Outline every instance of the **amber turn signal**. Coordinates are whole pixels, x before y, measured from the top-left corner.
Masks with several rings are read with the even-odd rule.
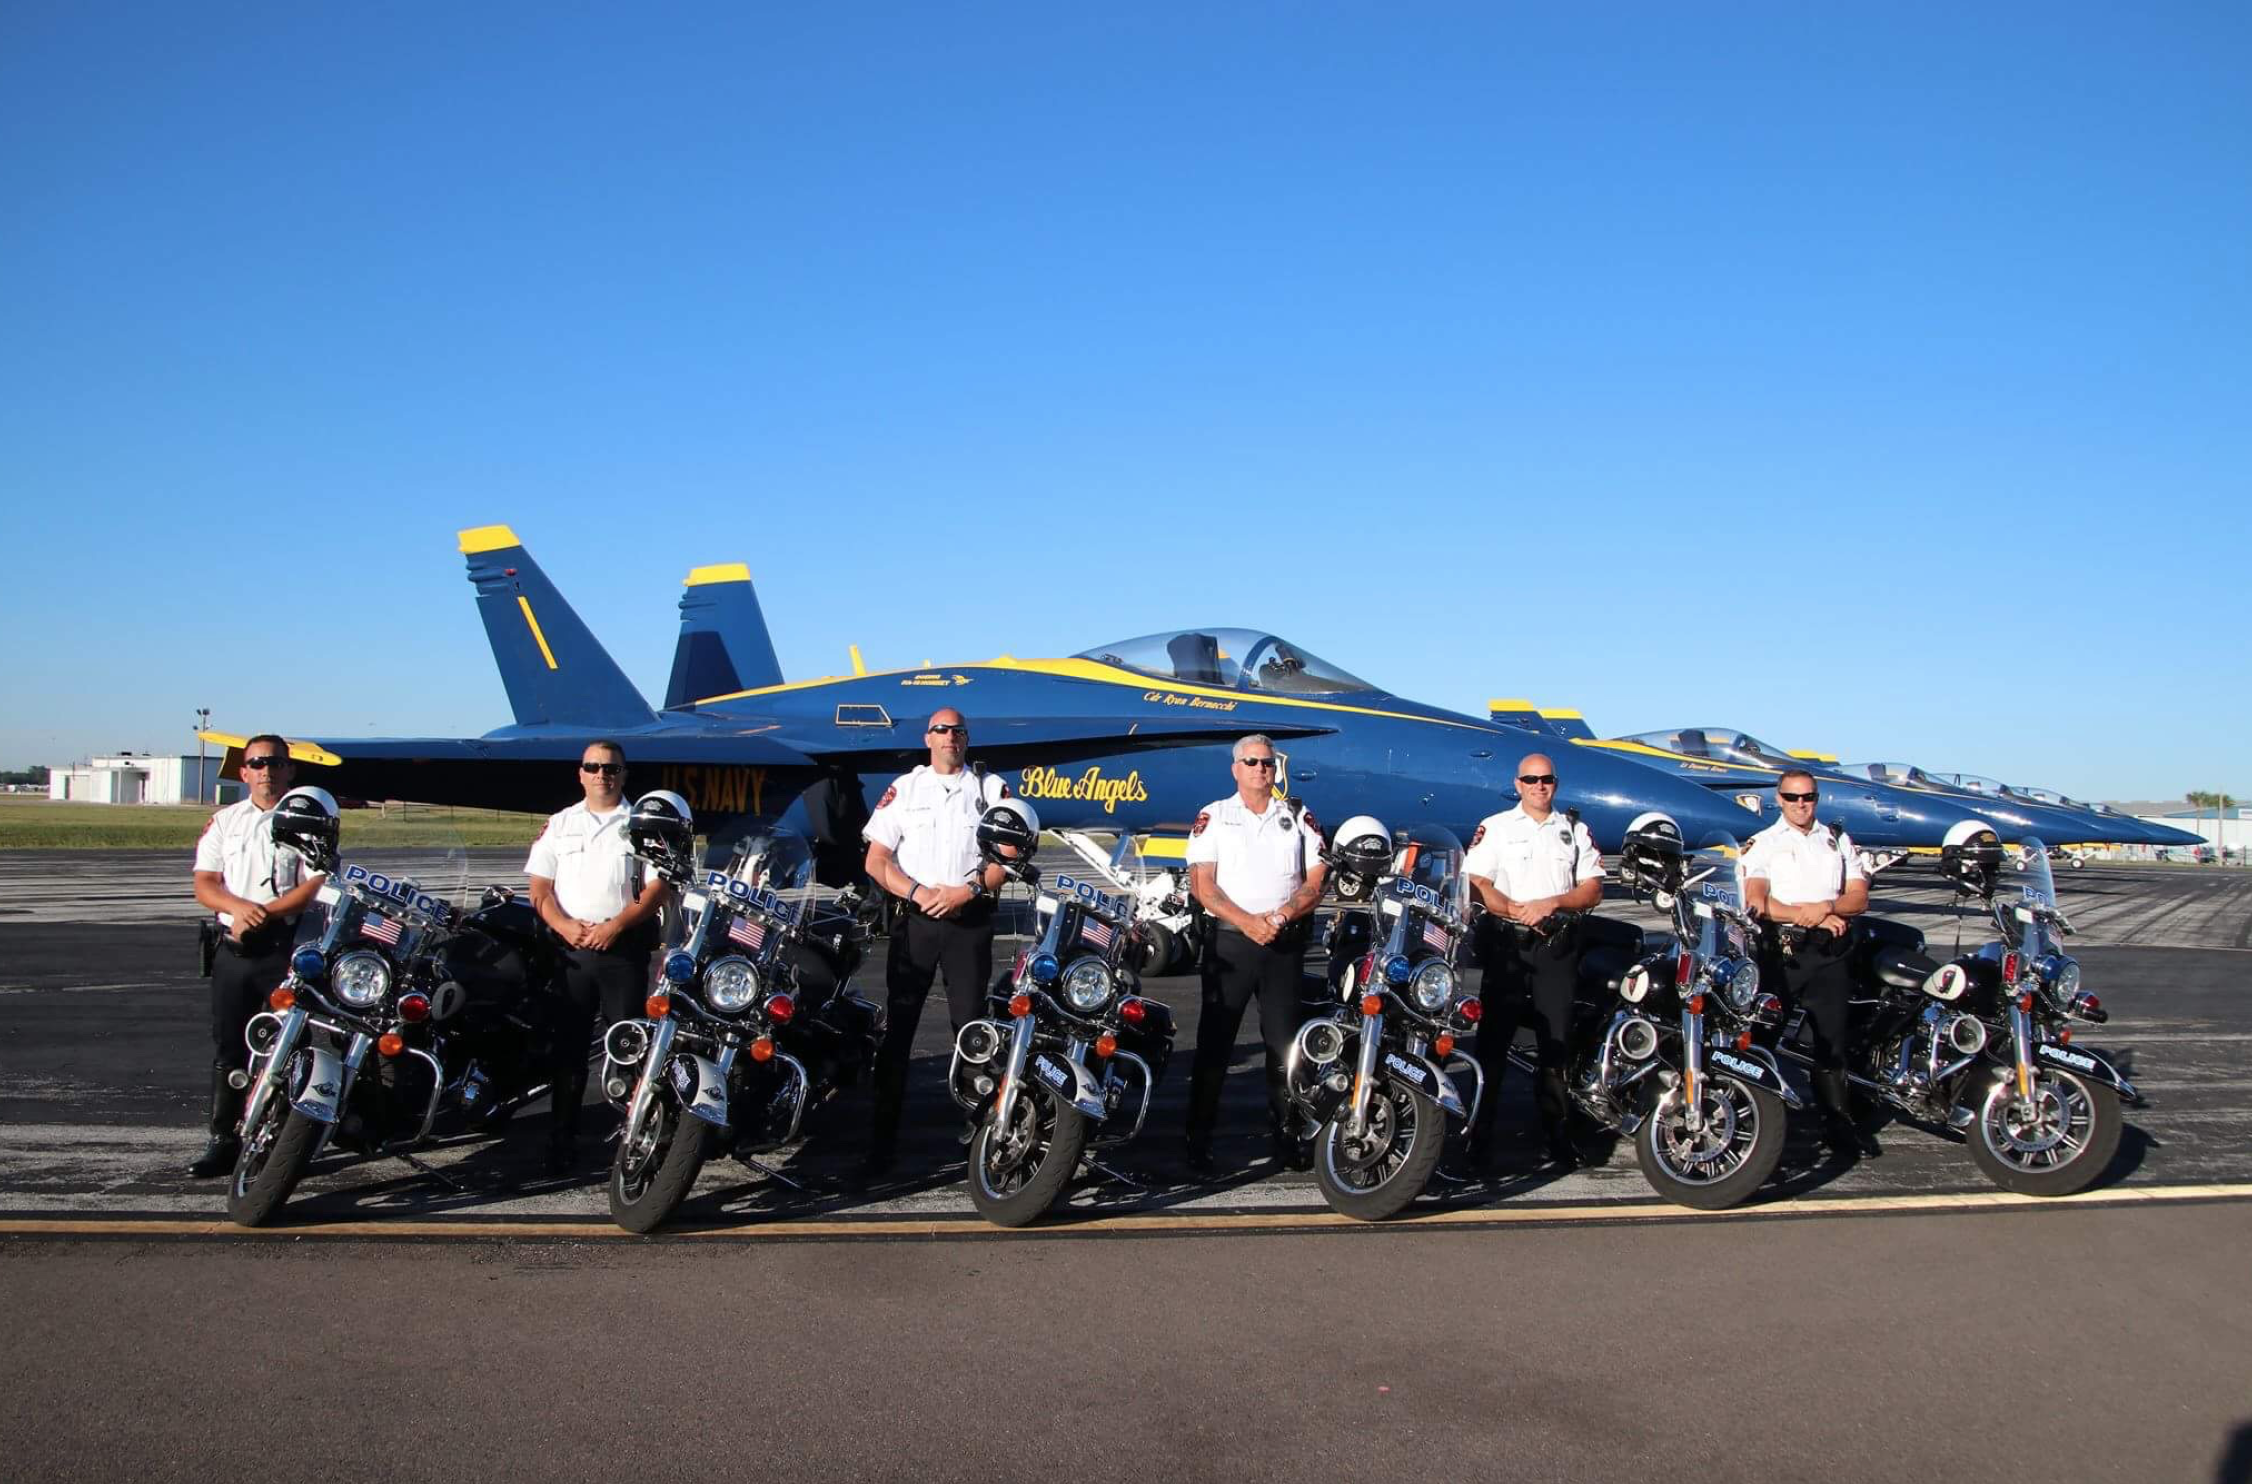
[[[1118,1046],[1117,1038],[1113,1035],[1106,1033],[1097,1037],[1092,1048],[1099,1057],[1108,1058],[1116,1053]]]
[[[268,1004],[270,1009],[278,1012],[291,1010],[296,1002],[295,992],[285,984],[273,990],[268,997]]]
[[[1360,1005],[1361,1013],[1365,1016],[1376,1016],[1382,1013],[1383,1005],[1383,999],[1381,995],[1372,993],[1361,996]]]
[[[1433,1039],[1432,1048],[1437,1056],[1443,1058],[1452,1054],[1455,1046],[1455,1040],[1452,1034],[1447,1032],[1441,1032]]]
[[[755,1061],[762,1063],[770,1061],[776,1053],[775,1043],[771,1037],[762,1036],[752,1042],[749,1048],[750,1057]]]
[[[649,995],[645,1001],[644,1007],[646,1016],[651,1019],[660,1019],[669,1015],[670,1006],[669,995]]]
[[[387,1032],[378,1039],[377,1048],[381,1055],[387,1058],[395,1058],[403,1052],[405,1043],[402,1036],[396,1032]]]
[[[1029,994],[1020,992],[1012,996],[1008,1004],[1008,1009],[1011,1016],[1020,1018],[1030,1015],[1032,1011],[1032,1000]]]

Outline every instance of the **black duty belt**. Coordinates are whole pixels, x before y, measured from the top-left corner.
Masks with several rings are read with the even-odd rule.
[[[259,928],[253,930],[247,939],[238,940],[225,928],[220,929],[219,944],[224,950],[238,957],[251,958],[263,958],[287,949],[293,937],[295,922],[291,920],[282,923],[278,929]]]

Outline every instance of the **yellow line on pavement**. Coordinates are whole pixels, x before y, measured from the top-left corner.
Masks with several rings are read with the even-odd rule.
[[[2252,1182],[2123,1188],[2040,1198],[1997,1191],[1790,1199],[1709,1213],[1661,1203],[1621,1202],[1564,1206],[1503,1206],[1431,1210],[1381,1224],[1393,1228],[1484,1227],[1788,1217],[1796,1219],[1881,1214],[1926,1214],[2252,1199]],[[1075,1219],[1067,1212],[1051,1222],[1012,1233],[967,1217],[830,1220],[763,1218],[669,1228],[660,1234],[671,1238],[885,1239],[976,1236],[1175,1235],[1239,1231],[1371,1230],[1371,1225],[1324,1211],[1145,1214]],[[511,1220],[343,1220],[246,1229],[221,1221],[176,1218],[0,1217],[0,1237],[133,1236],[276,1238],[616,1239],[633,1236],[609,1223]]]

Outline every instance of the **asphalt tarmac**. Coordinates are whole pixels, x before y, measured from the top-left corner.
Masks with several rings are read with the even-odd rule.
[[[124,853],[0,854],[0,1236],[0,1292],[14,1332],[0,1352],[0,1422],[20,1477],[459,1476],[470,1471],[609,1479],[633,1468],[704,1468],[753,1477],[1368,1476],[1435,1467],[1470,1477],[1604,1478],[1659,1467],[1699,1477],[2252,1478],[2251,1119],[2252,875],[2239,871],[2094,866],[2059,877],[2087,980],[2116,1018],[2082,1040],[2123,1060],[2156,1105],[2130,1114],[2119,1161],[2086,1198],[2037,1204],[1992,1193],[1959,1146],[1895,1124],[1880,1161],[1834,1161],[1796,1135],[1776,1190],[1742,1212],[1706,1218],[1654,1203],[1626,1148],[1564,1177],[1541,1164],[1523,1078],[1504,1088],[1503,1120],[1521,1143],[1494,1177],[1440,1186],[1405,1220],[1374,1230],[1330,1218],[1309,1181],[1267,1163],[1255,1028],[1246,1021],[1226,1099],[1218,1181],[1190,1180],[1177,1150],[1196,1012],[1193,980],[1152,981],[1181,1016],[1181,1051],[1144,1136],[1044,1228],[993,1234],[969,1213],[943,1074],[944,1003],[926,1013],[901,1170],[871,1191],[857,1180],[865,1095],[848,1096],[779,1167],[803,1192],[730,1162],[709,1167],[672,1238],[625,1239],[606,1220],[598,1149],[571,1181],[536,1175],[545,1111],[528,1109],[505,1137],[427,1154],[451,1185],[394,1160],[324,1159],[273,1236],[229,1235],[216,1187],[175,1173],[196,1148],[208,1034],[181,859]],[[1881,879],[1877,907],[1950,947],[1953,923],[1935,878],[1906,869]],[[475,879],[510,880],[519,856],[473,857]]]

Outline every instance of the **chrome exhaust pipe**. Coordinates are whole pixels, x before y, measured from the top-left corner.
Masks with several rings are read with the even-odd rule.
[[[1646,1061],[1658,1053],[1660,1041],[1658,1028],[1652,1021],[1639,1017],[1627,1017],[1617,1026],[1614,1037],[1619,1054],[1630,1061],[1639,1062]]]

